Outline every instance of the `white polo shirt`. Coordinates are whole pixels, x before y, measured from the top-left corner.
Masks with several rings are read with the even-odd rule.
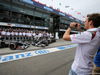
[[[19,35],[22,36],[22,33],[20,31]]]
[[[31,35],[36,36],[36,34],[34,33]]]
[[[26,33],[26,36],[29,36],[29,33]]]
[[[32,35],[32,33],[29,33],[28,36],[31,37]]]
[[[24,37],[26,34],[25,32],[22,33]]]
[[[52,34],[50,32],[50,37],[52,37]]]
[[[16,37],[18,34],[18,32],[15,32]]]
[[[7,36],[10,36],[10,32],[7,32]]]
[[[70,35],[72,43],[78,44],[76,51],[76,53],[74,61],[71,67],[73,71],[77,73],[77,75],[90,75],[88,74],[92,75],[89,73],[92,73],[93,66],[93,62],[94,56],[96,52],[97,51],[99,46],[100,46],[100,33],[98,28],[93,28],[88,30],[84,32],[83,32],[80,34],[78,34]],[[96,32],[95,36],[92,40],[92,33],[90,32]]]
[[[14,32],[11,32],[11,35],[14,36]]]
[[[42,37],[42,34],[40,33],[37,35],[40,37]]]
[[[4,31],[1,32],[2,35],[6,35],[6,32]]]

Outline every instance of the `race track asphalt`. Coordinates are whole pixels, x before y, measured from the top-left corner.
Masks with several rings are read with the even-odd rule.
[[[68,73],[70,69],[72,62],[73,62],[76,49],[76,47],[74,47],[72,48],[67,49],[60,51],[53,52],[51,53],[45,54],[34,56],[27,58],[25,58],[17,60],[7,62],[1,63],[0,64],[0,75],[68,75]],[[61,39],[60,39],[58,40],[57,41],[57,42],[50,44],[48,47],[44,48],[39,47],[39,48],[31,46],[26,50],[22,51],[24,50],[17,50],[13,51],[8,49],[9,48],[4,48],[0,49],[0,54],[1,56],[6,55],[17,53],[23,52],[34,51],[42,49],[44,49],[56,47],[68,45],[72,45],[73,44],[69,41],[65,41]]]

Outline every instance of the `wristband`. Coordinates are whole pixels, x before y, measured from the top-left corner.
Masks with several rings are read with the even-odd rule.
[[[72,25],[71,27],[70,25],[69,28],[73,29]]]

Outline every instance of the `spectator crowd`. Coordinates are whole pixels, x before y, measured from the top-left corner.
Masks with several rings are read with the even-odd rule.
[[[54,37],[54,34],[50,32],[50,33],[46,31],[36,30],[30,30],[22,28],[9,28],[1,27],[0,30],[0,38],[4,40],[15,41],[33,41],[36,37],[41,38],[46,37],[44,38]]]

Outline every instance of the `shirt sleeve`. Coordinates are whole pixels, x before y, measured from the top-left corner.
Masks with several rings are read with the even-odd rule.
[[[87,43],[91,41],[92,35],[90,32],[84,32],[80,34],[76,34],[70,35],[70,36],[72,43],[78,44],[81,43]]]

